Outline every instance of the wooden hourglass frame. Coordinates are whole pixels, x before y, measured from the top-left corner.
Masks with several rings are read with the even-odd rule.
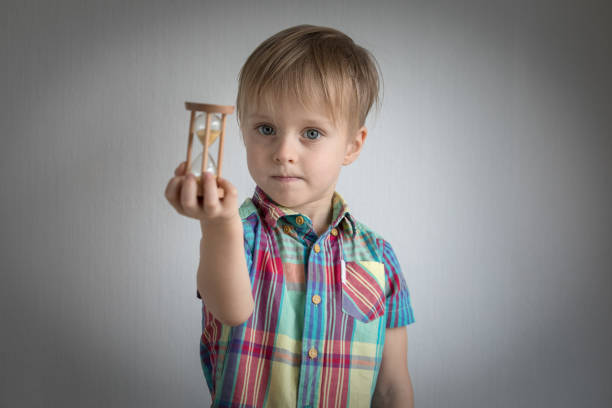
[[[217,178],[221,177],[224,139],[226,120],[226,115],[234,113],[234,106],[205,104],[192,102],[185,102],[186,109],[191,112],[189,130],[186,166],[186,170],[191,171],[192,164],[191,160],[193,141],[196,112],[204,112],[206,115],[206,124],[204,140],[207,140],[203,147],[201,172],[198,178],[198,196],[203,196],[203,180],[201,177],[207,167],[208,153],[208,149],[215,139],[211,139],[211,115],[221,113],[221,122],[219,138],[219,144],[217,162]],[[224,197],[224,189],[218,188],[219,199]]]

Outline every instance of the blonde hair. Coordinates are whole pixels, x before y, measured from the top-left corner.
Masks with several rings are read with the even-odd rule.
[[[305,108],[322,100],[328,109],[332,120],[336,123],[342,116],[351,129],[356,129],[363,125],[373,104],[379,107],[379,84],[382,79],[377,61],[369,51],[354,43],[352,39],[345,34],[332,28],[309,25],[298,25],[281,31],[262,42],[247,59],[240,71],[237,100],[237,117],[239,124],[243,123],[246,112],[261,103],[274,110],[274,104],[287,97],[297,99]]]

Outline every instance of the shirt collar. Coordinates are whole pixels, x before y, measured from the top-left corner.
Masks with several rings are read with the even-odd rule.
[[[256,186],[252,201],[259,210],[260,214],[267,224],[272,228],[276,228],[279,219],[290,216],[302,214],[289,208],[280,205],[271,200],[269,196],[258,186]],[[336,228],[340,227],[352,237],[356,234],[355,221],[349,211],[349,207],[339,193],[335,192],[332,198],[332,222],[331,227]]]

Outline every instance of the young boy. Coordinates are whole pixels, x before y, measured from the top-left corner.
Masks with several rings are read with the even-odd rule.
[[[238,208],[236,188],[226,180],[206,172],[203,180],[204,196],[201,203],[196,199],[196,182],[192,174],[184,175],[184,161],[176,170],[165,195],[179,213],[201,220],[202,233],[196,295],[203,300],[202,335],[200,341],[201,364],[215,407],[359,407],[364,406],[413,407],[413,392],[407,365],[406,325],[414,322],[408,289],[391,245],[371,229],[357,221],[335,188],[341,168],[357,159],[367,135],[365,119],[373,103],[378,100],[379,77],[373,57],[344,34],[329,28],[304,25],[283,30],[263,42],[248,58],[240,73],[236,112],[245,144],[249,171],[257,185],[253,196]],[[223,200],[218,198],[217,185],[226,191]]]

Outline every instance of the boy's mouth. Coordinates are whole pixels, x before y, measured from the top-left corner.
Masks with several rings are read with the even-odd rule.
[[[278,181],[285,182],[296,181],[300,179],[300,177],[290,176],[272,176],[272,178]]]

